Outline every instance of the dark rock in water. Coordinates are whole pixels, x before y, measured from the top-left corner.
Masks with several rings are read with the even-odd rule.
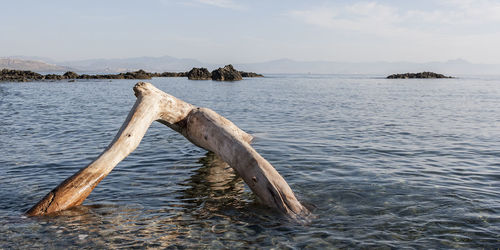
[[[401,79],[420,78],[452,78],[452,77],[432,72],[421,72],[419,73],[412,73],[398,74],[394,74],[387,76],[387,79]]]
[[[156,76],[156,73],[150,73],[143,70],[137,70],[139,71],[130,72],[115,74],[92,75],[84,74],[80,75],[75,78],[79,79],[150,79],[154,76]]]
[[[63,76],[66,79],[75,79],[79,77],[80,76],[76,73],[71,71],[67,71],[69,72],[64,73]]]
[[[141,69],[142,70],[140,70],[133,72],[128,72],[119,74],[118,76],[123,76],[123,78],[118,78],[121,79],[150,79],[152,78],[152,74],[145,71]],[[116,79],[114,78],[104,78],[107,79]],[[106,76],[111,76],[109,75],[103,75]],[[113,76],[115,75],[110,75]]]
[[[158,75],[154,77],[186,77],[188,73],[186,72],[165,72],[161,73],[158,73]]]
[[[36,80],[43,80],[44,76],[38,73],[30,71],[15,70],[3,69],[0,73],[0,81],[1,81],[24,82]]]
[[[223,81],[235,81],[242,80],[242,76],[239,71],[235,70],[231,64],[227,65],[223,68],[219,68],[216,70],[212,71],[212,80]]]
[[[64,76],[59,75],[55,74],[48,74],[44,76],[44,80],[60,80],[64,79]]]
[[[211,79],[212,76],[210,72],[205,68],[192,68],[187,74],[188,79],[193,80],[207,80]]]
[[[67,72],[62,75],[52,74],[43,75],[35,72],[28,71],[4,69],[0,71],[0,81],[22,82],[31,81],[39,81],[46,80],[51,81],[67,79],[69,80],[80,79],[84,79],[88,80],[95,79],[144,79],[150,79],[153,77],[187,77],[192,80],[206,80],[211,79],[221,81],[233,81],[242,80],[242,77],[262,77],[262,75],[256,73],[239,71],[235,70],[232,65],[226,65],[225,67],[215,70],[211,73],[205,68],[194,68],[188,72],[174,72],[152,73],[141,70],[130,72],[115,74],[110,74],[94,75],[84,74],[80,75],[74,72],[70,71]]]
[[[62,75],[52,74],[42,75],[38,73],[30,71],[26,71],[14,70],[3,69],[0,73],[0,81],[11,81],[15,82],[36,81],[47,80],[51,81],[55,80],[72,79],[150,79],[154,76],[159,75],[158,73],[150,73],[143,70],[139,70],[134,72],[129,72],[117,74],[93,75],[84,74],[80,75],[74,72],[69,71]]]
[[[239,73],[240,73],[242,77],[265,77],[261,74],[256,73],[252,72],[249,72],[239,71]]]

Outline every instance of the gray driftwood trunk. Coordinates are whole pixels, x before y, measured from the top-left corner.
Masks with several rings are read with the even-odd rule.
[[[50,192],[27,212],[28,215],[43,215],[67,209],[81,204],[104,177],[108,175],[117,164],[136,149],[152,122],[159,121],[186,137],[192,143],[200,147],[213,152],[235,169],[251,189],[260,199],[266,205],[274,208],[295,219],[303,218],[310,213],[296,198],[288,184],[269,162],[264,159],[250,144],[252,136],[241,130],[230,121],[210,109],[196,107],[158,89],[149,83],[140,82],[135,85],[134,90],[137,99],[127,118],[112,142],[95,160],[64,181]]]

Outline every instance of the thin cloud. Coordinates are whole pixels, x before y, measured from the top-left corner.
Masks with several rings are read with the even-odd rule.
[[[234,9],[239,10],[246,9],[246,7],[231,0],[196,0],[196,2],[201,4],[213,6],[221,8]]]
[[[438,3],[443,8],[427,10],[412,10],[404,9],[398,6],[386,5],[375,2],[358,2],[350,4],[338,6],[325,6],[317,7],[305,10],[292,10],[287,13],[288,16],[308,24],[331,29],[346,30],[370,34],[376,34],[384,36],[405,35],[433,35],[445,33],[460,35],[460,30],[467,28],[475,32],[494,33],[499,33],[495,30],[485,30],[485,25],[500,24],[500,3],[488,0],[446,0]]]
[[[287,13],[287,15],[293,18],[309,24],[325,28],[353,31],[362,33],[384,35],[394,35],[403,32],[407,32],[406,28],[397,25],[402,19],[396,8],[379,4],[374,2],[360,2],[349,5],[332,7],[319,7],[307,10],[294,10]]]

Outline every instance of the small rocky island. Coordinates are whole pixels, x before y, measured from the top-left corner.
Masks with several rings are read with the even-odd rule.
[[[236,81],[241,80],[245,77],[263,77],[263,75],[251,72],[238,71],[230,64],[222,68],[219,68],[210,72],[205,68],[194,68],[190,71],[186,73],[189,80],[204,80],[225,81]]]
[[[211,72],[207,70],[209,69],[203,68],[194,68],[187,72],[186,74],[189,80],[210,80],[211,78]]]
[[[205,68],[194,68],[188,72],[173,72],[153,73],[142,70],[116,74],[98,74],[94,75],[88,74],[79,74],[69,71],[61,75],[55,74],[47,74],[45,75],[30,71],[4,69],[0,71],[0,81],[20,82],[39,81],[73,80],[108,79],[136,79],[140,80],[149,79],[153,77],[187,77],[191,80],[211,80],[209,79],[220,81],[236,81],[241,80],[245,77],[263,77],[263,75],[252,72],[236,71],[232,65],[227,65],[223,68],[220,68],[210,72]]]
[[[431,78],[454,78],[450,76],[445,76],[445,75],[432,72],[421,72],[419,73],[411,73],[397,74],[393,74],[386,77],[388,79],[407,79],[416,78],[420,79]]]
[[[212,71],[212,80],[221,81],[237,81],[242,80],[242,76],[240,72],[234,69],[232,65],[226,65],[225,67],[216,69],[217,70]]]

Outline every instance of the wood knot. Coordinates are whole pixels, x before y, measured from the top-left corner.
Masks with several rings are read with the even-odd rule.
[[[134,93],[134,95],[137,97],[139,97],[140,94],[145,91],[145,90],[148,86],[149,83],[145,82],[139,82],[133,87]]]

